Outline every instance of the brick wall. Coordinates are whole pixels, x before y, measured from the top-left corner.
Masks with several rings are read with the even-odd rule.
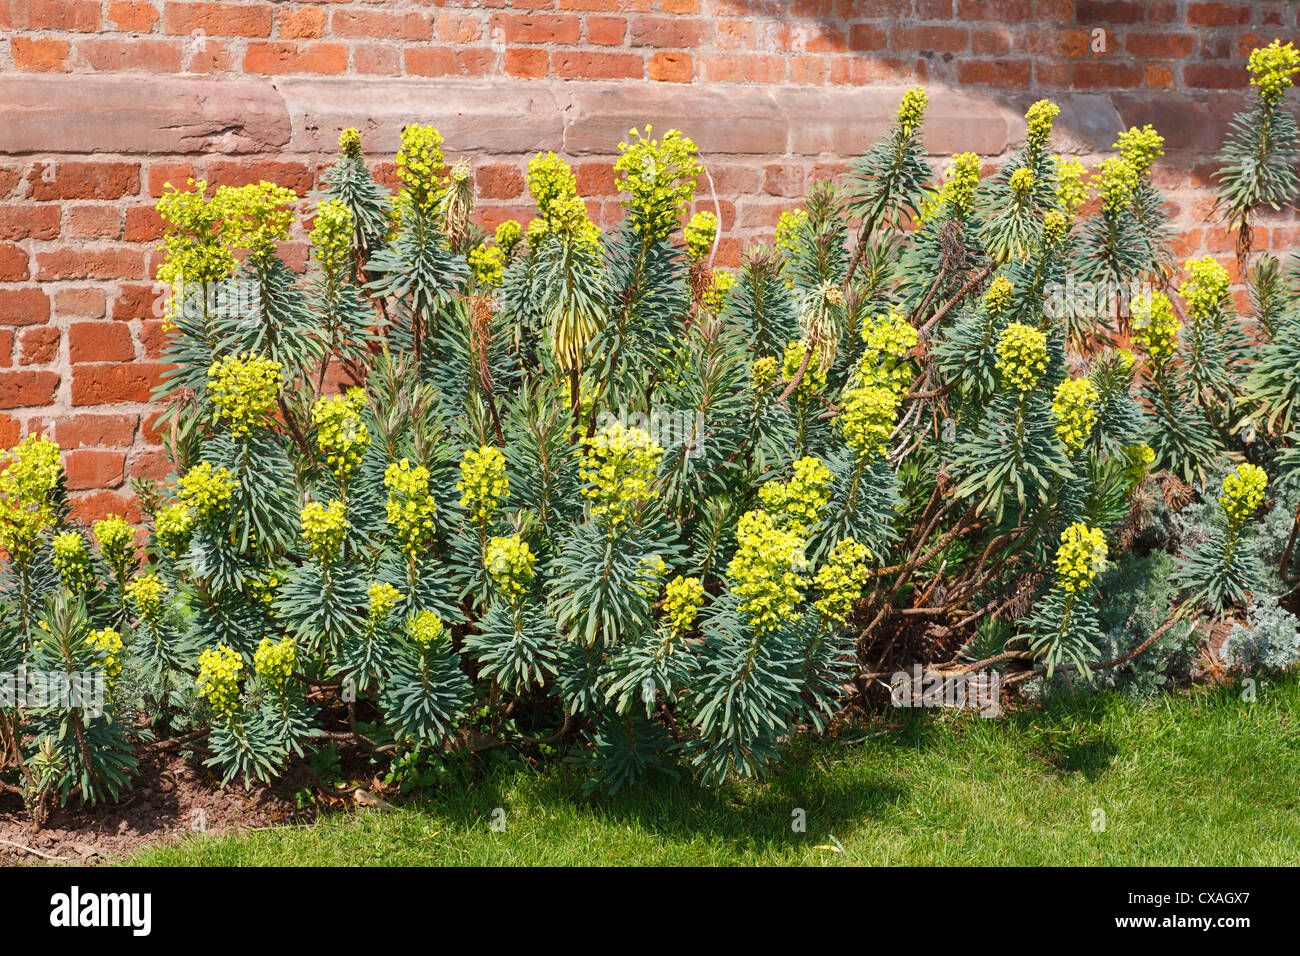
[[[1210,252],[1230,263],[1232,240],[1208,221],[1206,184],[1226,120],[1243,104],[1246,53],[1261,41],[1300,39],[1300,3],[1133,0],[466,0],[459,2],[173,2],[169,0],[0,0],[0,448],[33,430],[51,431],[64,447],[70,485],[83,516],[133,508],[127,478],[166,475],[148,395],[159,378],[162,336],[153,285],[160,225],[151,205],[165,184],[193,175],[232,185],[267,177],[304,193],[312,188],[341,128],[355,124],[376,164],[390,163],[403,122],[432,122],[444,132],[448,157],[468,156],[475,165],[483,224],[528,215],[523,168],[538,149],[555,149],[572,161],[598,221],[619,218],[610,165],[615,145],[630,125],[677,126],[696,138],[709,173],[699,205],[720,210],[727,237],[720,250],[722,264],[735,264],[744,244],[769,237],[779,211],[796,202],[814,178],[832,175],[884,129],[905,85],[923,81],[932,93],[926,146],[938,168],[953,151],[972,149],[995,160],[1022,136],[1024,106],[1045,94],[1061,104],[1057,146],[1095,163],[1124,126],[1152,122],[1166,135],[1168,154],[1155,171],[1180,230],[1180,255]],[[1300,219],[1284,214],[1263,218],[1255,244],[1282,249],[1300,246]],[[306,261],[301,237],[285,249],[290,263]]]

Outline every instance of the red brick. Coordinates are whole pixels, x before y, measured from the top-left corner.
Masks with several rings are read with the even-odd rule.
[[[1192,3],[1187,8],[1187,23],[1196,26],[1237,26],[1249,24],[1251,17],[1251,7],[1247,4],[1240,4],[1216,2],[1212,3]]]
[[[732,82],[776,82],[785,78],[785,62],[783,58],[770,55],[722,54],[701,56],[700,70],[702,78],[709,81]]]
[[[121,234],[121,213],[116,206],[97,204],[95,205],[75,205],[67,208],[64,235],[68,238],[98,239],[119,239]]]
[[[14,36],[10,42],[10,50],[15,66],[20,69],[34,71],[60,71],[64,69],[71,45],[66,40],[51,38],[39,38]]]
[[[59,329],[46,326],[25,329],[20,336],[20,364],[25,365],[47,365],[57,362],[61,334]]]
[[[492,22],[493,34],[501,36],[507,43],[536,44],[554,43],[570,45],[579,43],[582,22],[577,16],[569,14],[535,14],[503,13],[494,16]]]
[[[893,26],[890,31],[891,46],[896,50],[904,49],[930,51],[938,53],[964,53],[969,47],[969,31],[966,27],[943,26]]]
[[[1143,69],[1145,83],[1148,88],[1166,89],[1173,87],[1173,70],[1168,66],[1157,64],[1144,64]]]
[[[475,13],[447,11],[438,14],[435,23],[435,33],[438,40],[450,43],[467,43],[479,40],[483,32],[483,23],[481,17]]]
[[[164,481],[176,471],[174,464],[164,449],[155,447],[137,450],[131,453],[127,465],[127,473],[131,478],[151,479],[155,481]]]
[[[133,524],[137,524],[143,519],[134,493],[104,490],[74,495],[71,501],[73,519],[84,524],[112,515],[120,515]]]
[[[504,67],[507,74],[511,76],[523,78],[541,78],[547,76],[549,68],[549,55],[544,49],[515,48],[506,50]]]
[[[658,51],[651,56],[645,72],[648,78],[655,81],[688,83],[692,81],[694,73],[692,57],[689,53],[677,51]]]
[[[642,78],[644,74],[642,57],[638,54],[622,53],[607,53],[583,51],[559,51],[554,54],[555,75],[566,78],[597,79],[630,78]]]
[[[153,363],[136,362],[128,364],[117,363],[96,365],[79,365],[72,370],[71,403],[76,406],[122,403],[146,403],[151,400],[153,389],[160,384],[164,365]]]
[[[139,416],[133,413],[121,414],[102,414],[80,413],[71,417],[58,419],[54,424],[54,437],[63,449],[74,449],[88,447],[129,447],[133,442]]]
[[[848,47],[852,51],[870,52],[887,49],[888,39],[886,30],[880,26],[869,24],[853,24],[850,29]]]
[[[585,18],[583,22],[586,42],[599,45],[616,46],[622,44],[627,32],[627,20],[621,17],[597,16],[592,15]]]
[[[991,20],[996,21],[1021,23],[1030,22],[1034,13],[1032,0],[958,0],[957,15],[963,21]],[[1050,29],[1044,23],[1039,29]]]
[[[1094,61],[1074,63],[1070,80],[1075,89],[1120,88],[1135,88],[1141,85],[1144,78],[1142,70],[1136,65],[1112,62]]]
[[[22,289],[0,289],[0,324],[14,326],[26,326],[43,324],[49,321],[50,313],[50,301],[45,292],[37,288],[24,288]]]
[[[1031,76],[1031,60],[964,60],[957,63],[957,75],[960,83],[997,86],[1027,86]]]
[[[433,28],[431,15],[412,13],[398,14],[364,10],[340,10],[332,15],[330,24],[332,35],[337,38],[380,38],[391,42],[403,40],[416,41],[427,41],[432,38]]]
[[[79,58],[99,72],[118,72],[137,71],[161,73],[178,73],[181,68],[183,51],[180,42],[156,38],[137,38],[98,37],[79,40],[76,45],[76,52]]]
[[[1012,40],[1011,33],[1005,28],[999,27],[984,29],[971,29],[971,53],[976,56],[1004,56],[1011,52]],[[1041,31],[1047,36],[1053,31]]]
[[[376,43],[374,44],[358,44],[353,47],[353,65],[356,73],[375,75],[399,75],[402,69],[402,57],[399,49],[389,44]]]
[[[686,19],[678,17],[637,17],[630,22],[629,43],[633,46],[647,46],[663,48],[674,48],[693,49],[699,47],[707,34],[707,24],[700,20]]]
[[[16,408],[45,406],[52,404],[60,381],[60,375],[54,371],[20,370],[0,372],[0,408]]]
[[[1163,58],[1178,58],[1188,56],[1195,47],[1195,37],[1191,34],[1169,33],[1130,33],[1126,35],[1125,46],[1128,52],[1136,56]]]
[[[313,171],[303,163],[268,160],[244,161],[223,160],[210,163],[206,173],[206,180],[212,185],[244,186],[257,183],[264,180],[293,190],[301,197],[311,191],[314,185]]]
[[[124,239],[129,242],[142,242],[159,240],[164,234],[164,223],[155,208],[150,206],[134,206],[127,209],[126,213]]]
[[[53,239],[58,237],[60,229],[60,218],[58,205],[12,205],[0,206],[0,241],[16,241],[26,239]]]
[[[84,32],[96,32],[100,26],[100,3],[96,0],[28,0],[24,3],[10,3],[10,7],[26,8],[27,20],[16,25],[32,30],[54,30]]]
[[[129,361],[135,359],[135,349],[128,326],[117,322],[100,321],[71,323],[68,328],[69,362],[76,364],[118,361]]]
[[[140,323],[138,336],[145,358],[154,359],[159,359],[163,357],[163,352],[168,340],[168,324],[160,320],[148,320]]]
[[[119,284],[117,288],[117,293],[112,310],[112,318],[117,321],[127,321],[133,319],[145,319],[154,317],[156,313],[161,314],[161,304],[160,287],[132,284]]]
[[[191,73],[213,73],[234,71],[236,61],[235,52],[225,40],[207,37],[192,45],[187,45],[187,49],[194,49],[186,65],[186,70]]]
[[[0,244],[0,280],[5,282],[24,281],[29,278],[29,262],[27,252],[19,246],[10,244]]]
[[[15,330],[11,328],[0,329],[0,367],[5,368],[13,367],[15,338]],[[9,447],[1,445],[0,447]]]
[[[90,287],[60,289],[54,295],[54,312],[61,317],[92,318],[101,318],[105,315],[106,305],[106,295],[101,289]]]
[[[826,79],[827,71],[827,57],[819,54],[797,55],[789,58],[789,69],[788,82],[792,84],[815,85],[823,85]]]
[[[136,163],[59,161],[53,164],[41,162],[35,165],[28,176],[32,198],[37,200],[78,199],[110,200],[137,193],[140,187],[140,167]]]
[[[478,166],[475,170],[477,188],[480,196],[485,199],[512,199],[522,195],[525,184],[523,173],[518,166],[503,164],[487,164]]]
[[[316,7],[303,6],[291,9],[279,9],[276,15],[279,26],[279,38],[284,39],[309,39],[321,37],[324,32],[326,16],[324,11]]]
[[[1213,89],[1233,89],[1242,88],[1248,85],[1248,78],[1240,66],[1229,66],[1214,64],[1189,63],[1183,67],[1183,80],[1185,85],[1196,88]]]
[[[64,279],[140,279],[144,277],[144,258],[140,251],[123,248],[89,249],[82,247],[62,247],[51,251],[37,253],[37,276],[41,281]]]
[[[1138,23],[1144,20],[1144,4],[1135,0],[1075,0],[1075,22],[1081,25]]]
[[[159,18],[157,10],[152,4],[141,0],[110,0],[106,7],[106,15],[108,20],[116,25],[121,32],[136,33],[147,33],[152,31]]]
[[[189,3],[166,2],[163,13],[163,28],[165,33],[181,35],[193,35],[199,32],[207,36],[256,38],[270,36],[272,17],[271,4]]]
[[[10,415],[0,415],[0,447],[10,448],[17,444],[21,435],[21,423]]]
[[[246,71],[270,75],[301,73],[310,73],[331,75],[345,72],[348,64],[348,48],[341,43],[319,42],[298,43],[292,42],[259,42],[249,44],[243,59],[243,66]]]
[[[0,167],[0,199],[5,199],[9,198],[15,188],[22,179],[22,175],[20,170],[14,167]]]
[[[125,476],[125,453],[121,451],[86,449],[80,449],[64,453],[64,466],[69,490],[107,489],[121,487]]]

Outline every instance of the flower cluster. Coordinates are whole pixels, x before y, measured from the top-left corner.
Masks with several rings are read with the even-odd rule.
[[[434,515],[437,509],[433,496],[429,493],[430,471],[423,465],[411,466],[408,458],[389,464],[384,473],[384,484],[388,491],[386,506],[387,522],[394,530],[405,552],[413,557],[422,552],[433,538],[435,531]]]
[[[768,355],[755,360],[751,369],[751,374],[754,390],[761,393],[776,383],[778,370],[776,360]]]
[[[576,178],[569,166],[554,153],[539,154],[529,162],[527,177],[528,188],[538,208],[539,214],[528,226],[528,240],[535,248],[552,235],[595,244],[600,230],[589,220],[585,205],[577,193]]]
[[[207,197],[207,182],[188,179],[189,190],[180,191],[169,182],[165,183],[163,195],[157,200],[156,209],[167,226],[163,241],[164,262],[158,267],[157,280],[179,293],[187,283],[211,283],[227,278],[236,270],[235,256],[223,240],[229,194],[218,190],[216,197]]]
[[[979,184],[981,165],[981,160],[977,154],[970,152],[954,155],[948,173],[942,192],[951,211],[962,214],[970,207]]]
[[[817,350],[813,349],[804,374],[796,388],[796,394],[801,400],[824,390],[827,374],[821,363]],[[811,347],[809,343],[799,340],[788,342],[783,354],[782,367],[782,376],[787,381],[793,380],[803,362],[805,351]]]
[[[1276,103],[1288,89],[1294,85],[1293,74],[1300,71],[1300,53],[1291,41],[1284,45],[1277,38],[1269,45],[1252,50],[1247,66],[1252,75],[1251,85],[1257,88],[1263,101],[1270,106]]]
[[[1082,181],[1087,170],[1082,163],[1074,159],[1058,156],[1056,160],[1056,171],[1057,177],[1056,200],[1058,206],[1068,215],[1073,218],[1087,200],[1087,189]]]
[[[215,647],[206,649],[198,657],[198,673],[196,681],[200,696],[206,698],[214,711],[228,720],[239,710],[240,685],[244,664],[243,659],[236,651],[224,644],[219,644]]]
[[[1164,138],[1149,123],[1141,127],[1132,127],[1121,133],[1113,147],[1129,163],[1139,176],[1145,175],[1150,169],[1156,158],[1163,155]]]
[[[1125,461],[1125,479],[1130,486],[1135,486],[1145,477],[1155,460],[1155,451],[1147,444],[1141,443],[1122,447],[1121,452]]]
[[[0,546],[15,562],[24,563],[33,556],[41,533],[55,522],[54,495],[63,472],[58,445],[41,435],[31,434],[8,453],[11,459],[0,476],[0,497],[4,498],[0,513]]]
[[[1052,409],[1056,419],[1056,434],[1070,453],[1076,453],[1086,443],[1096,419],[1096,406],[1100,397],[1096,386],[1086,377],[1064,380],[1056,389],[1052,402]]]
[[[906,361],[906,356],[919,343],[919,333],[902,312],[892,308],[863,324],[862,337],[865,347],[858,369],[859,380],[865,384],[875,385],[895,391],[905,390],[911,383],[912,370]]]
[[[1009,308],[1014,291],[1014,287],[1010,280],[1003,275],[998,275],[992,282],[984,297],[985,306],[990,316],[997,316]]]
[[[276,694],[282,694],[287,682],[292,675],[297,662],[297,649],[292,637],[286,635],[281,641],[275,642],[269,637],[263,637],[254,653],[254,671]]]
[[[1189,276],[1180,286],[1179,293],[1187,304],[1189,313],[1203,317],[1211,316],[1216,313],[1227,293],[1230,277],[1226,269],[1210,256],[1189,260],[1186,264]]]
[[[783,210],[779,217],[775,232],[774,242],[776,248],[787,261],[792,260],[797,254],[803,243],[802,232],[808,221],[808,216],[806,210],[800,209]]]
[[[91,631],[88,636],[88,644],[100,652],[101,656],[98,667],[103,671],[106,680],[110,685],[120,676],[122,669],[121,662],[125,649],[121,636],[117,631],[111,628],[106,628]]]
[[[402,598],[402,594],[391,584],[386,582],[372,582],[368,587],[368,620],[372,625],[377,624],[385,618]]]
[[[500,501],[508,492],[508,479],[506,473],[506,461],[503,451],[493,446],[483,445],[479,450],[468,449],[460,465],[461,478],[456,485],[456,490],[462,493],[460,501],[461,506],[470,510],[473,520],[481,524],[486,523],[494,513]]]
[[[442,148],[443,137],[435,127],[410,124],[403,128],[399,148],[395,159],[397,175],[403,186],[394,203],[394,211],[399,220],[405,220],[415,213],[430,213],[436,209],[442,197],[441,182],[446,162]]]
[[[362,143],[359,131],[355,128],[351,127],[341,130],[338,140],[338,147],[341,154],[348,158],[356,159],[362,157]]]
[[[1158,360],[1173,354],[1178,344],[1177,337],[1181,328],[1171,302],[1163,292],[1154,292],[1140,296],[1131,303],[1131,325],[1133,342],[1145,351],[1152,360]]]
[[[1057,243],[1064,239],[1070,228],[1070,219],[1065,213],[1059,210],[1050,210],[1044,217],[1042,233],[1044,242],[1050,245]]]
[[[282,366],[273,360],[247,353],[241,356],[229,355],[215,362],[208,371],[208,388],[219,415],[228,423],[235,439],[247,438],[255,427],[265,422],[280,393]]]
[[[1025,166],[1014,171],[1010,176],[1008,181],[1013,199],[1018,203],[1024,203],[1031,194],[1035,184],[1035,178],[1032,170]]]
[[[1073,523],[1062,533],[1055,563],[1059,582],[1063,590],[1069,594],[1076,594],[1087,588],[1101,571],[1105,570],[1107,557],[1107,547],[1102,531],[1082,523]]]
[[[897,419],[898,395],[892,388],[874,385],[864,385],[846,391],[843,397],[841,410],[838,418],[846,443],[861,456],[886,453],[886,446],[894,430]]]
[[[432,611],[424,610],[416,613],[409,618],[407,624],[407,631],[411,640],[422,649],[426,649],[444,634],[444,624],[440,617]]]
[[[1264,500],[1267,484],[1267,475],[1261,467],[1247,463],[1240,466],[1225,478],[1219,500],[1225,511],[1232,526],[1238,528],[1252,517]]]
[[[713,212],[701,211],[692,216],[684,230],[684,238],[689,257],[694,261],[700,261],[711,253],[718,231],[718,220]]]
[[[510,256],[522,237],[522,231],[518,221],[512,219],[501,222],[497,227],[494,234],[497,245],[504,251],[505,255]]]
[[[691,628],[703,603],[704,591],[700,578],[678,575],[666,584],[663,606],[664,618],[670,631],[676,635],[683,634]]]
[[[720,269],[713,272],[709,286],[705,290],[702,296],[702,305],[705,311],[716,315],[721,313],[726,303],[726,298],[731,289],[735,286],[736,278],[732,273]]]
[[[851,538],[846,538],[839,541],[832,549],[827,559],[816,573],[814,580],[821,595],[814,605],[822,620],[833,625],[840,625],[846,620],[870,575],[866,562],[871,556],[867,547]]]
[[[223,205],[226,216],[224,238],[229,245],[248,249],[253,261],[264,261],[275,255],[277,243],[287,239],[293,219],[293,206],[298,200],[298,195],[291,189],[264,180],[257,183],[238,187],[220,186],[217,192],[218,202]]]
[[[1054,121],[1060,112],[1060,107],[1045,98],[1034,103],[1028,110],[1025,115],[1027,126],[1027,141],[1034,148],[1041,149],[1047,145],[1052,131]]]
[[[779,526],[775,518],[765,511],[750,511],[741,516],[737,530],[737,551],[728,566],[731,589],[739,600],[739,607],[756,633],[763,634],[778,630],[791,618],[802,599],[801,589],[807,583],[803,575],[805,542],[799,533]]]
[[[496,289],[502,282],[506,260],[506,252],[499,246],[489,246],[484,243],[473,248],[468,257],[468,263],[473,274],[476,287],[486,290]]]
[[[917,86],[908,90],[903,96],[897,112],[897,123],[904,137],[911,137],[918,129],[924,116],[924,112],[928,105],[928,95],[923,87]]]
[[[344,502],[335,500],[326,505],[313,501],[305,505],[300,514],[301,535],[310,555],[319,562],[327,564],[336,557],[342,546],[349,527],[346,516]]]
[[[228,507],[238,483],[233,473],[223,466],[213,467],[209,462],[200,462],[178,480],[178,499],[192,510],[195,522],[201,525],[208,524]]]
[[[1131,202],[1139,184],[1138,173],[1131,163],[1123,157],[1110,157],[1101,164],[1098,179],[1104,208],[1112,213],[1116,213],[1127,207]]]
[[[155,624],[160,618],[162,607],[162,600],[166,592],[166,585],[157,575],[150,573],[135,577],[125,585],[126,594],[142,620]]]
[[[154,515],[155,536],[159,544],[173,556],[178,556],[187,547],[194,523],[194,518],[189,507],[182,503],[173,503],[160,508]]]
[[[995,366],[1005,384],[1022,393],[1030,391],[1046,370],[1048,353],[1046,334],[1039,329],[1014,321],[1008,325],[999,338],[996,347],[997,356]]]
[[[615,161],[614,170],[619,176],[615,184],[618,189],[632,194],[625,204],[628,208],[628,218],[648,241],[665,238],[677,227],[683,209],[692,202],[699,177],[704,170],[696,158],[697,147],[693,141],[674,129],[668,130],[661,140],[651,139],[652,127],[647,123],[644,137],[635,127],[628,132],[633,142],[619,142],[620,157]]]
[[[617,528],[633,514],[637,503],[650,497],[650,489],[663,454],[663,448],[653,441],[647,432],[639,428],[629,428],[616,421],[600,429],[590,440],[580,465],[580,476],[585,483],[582,494],[592,501],[591,515],[603,518],[610,528]]]
[[[130,560],[135,542],[134,531],[122,516],[112,515],[92,522],[92,533],[106,562],[112,567],[117,568],[123,567]]]
[[[335,275],[349,262],[354,228],[353,214],[342,200],[332,199],[322,203],[317,210],[311,236],[312,254],[327,274]]]
[[[345,396],[323,397],[312,407],[311,420],[317,429],[316,438],[317,445],[341,486],[345,486],[350,475],[361,462],[371,440],[367,427],[362,420],[361,414],[366,402],[365,391],[360,388],[351,388]]]
[[[93,581],[90,564],[90,557],[81,533],[68,531],[55,535],[52,544],[52,562],[59,573],[63,585],[74,594],[82,592],[89,588]]]
[[[508,599],[515,601],[524,593],[534,576],[534,556],[528,544],[517,534],[507,537],[492,537],[488,544],[486,554],[486,567],[493,581]]]
[[[830,489],[834,478],[828,467],[815,457],[805,457],[793,462],[793,476],[786,482],[772,480],[765,483],[759,488],[759,499],[764,510],[783,526],[797,530],[801,533],[817,521],[821,510],[830,499]]]

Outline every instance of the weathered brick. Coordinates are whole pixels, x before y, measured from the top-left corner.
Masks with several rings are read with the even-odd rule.
[[[74,205],[67,208],[65,215],[66,222],[64,233],[66,238],[99,239],[118,239],[121,235],[121,211],[114,205],[97,204],[93,205]]]
[[[60,211],[58,205],[48,204],[39,205],[10,205],[0,206],[0,241],[17,241],[25,239],[53,239],[58,237],[60,229]]]
[[[522,78],[539,78],[544,77],[548,74],[549,66],[549,55],[545,49],[513,48],[506,50],[504,66],[507,75]]]
[[[163,30],[167,33],[181,35],[194,35],[199,32],[206,36],[258,38],[270,36],[272,22],[272,13],[270,4],[246,4],[198,2],[192,3],[166,2],[163,9]]]
[[[0,281],[7,282],[26,281],[29,277],[29,262],[27,253],[21,246],[0,243]]]
[[[14,63],[19,69],[37,71],[60,71],[64,69],[70,52],[70,43],[66,40],[58,38],[14,36],[10,41],[10,51]]]
[[[76,406],[122,403],[147,403],[151,398],[153,389],[161,383],[163,364],[137,362],[129,364],[78,365],[72,370],[71,393],[71,403]]]
[[[46,326],[24,329],[19,337],[20,349],[20,365],[48,365],[57,361],[61,334],[59,329]]]
[[[579,51],[558,51],[552,56],[556,75],[566,78],[601,79],[626,78],[642,78],[644,74],[643,60],[640,54]]]
[[[67,279],[139,279],[144,277],[144,257],[138,250],[116,247],[89,249],[82,247],[63,247],[47,252],[38,252],[36,258],[37,278],[43,281]]]
[[[627,19],[620,17],[615,17],[590,15],[584,18],[584,37],[586,42],[600,45],[617,46],[623,43],[627,33]]]
[[[50,301],[48,295],[40,288],[24,288],[20,289],[0,289],[0,325],[23,326],[45,324],[50,319]]]
[[[1250,4],[1240,3],[1206,2],[1208,3],[1191,3],[1188,7],[1186,17],[1189,24],[1196,26],[1210,27],[1221,26],[1237,26],[1249,24],[1251,17]]]
[[[126,72],[137,71],[174,74],[180,72],[184,50],[180,41],[159,38],[141,37],[97,37],[78,40],[75,47],[75,55],[97,72]]]
[[[60,381],[60,376],[57,372],[45,370],[15,370],[0,372],[0,409],[40,407],[52,404]]]
[[[322,37],[325,31],[326,13],[318,7],[301,6],[288,9],[277,9],[276,17],[279,27],[279,38],[284,39],[310,39]]]
[[[149,33],[160,18],[158,12],[153,4],[139,0],[110,0],[106,6],[105,14],[108,20],[116,25],[119,31],[133,33]]]
[[[137,193],[140,187],[140,168],[138,163],[59,161],[55,163],[37,163],[28,175],[32,199],[39,200],[93,199],[110,200]]]
[[[416,13],[403,13],[399,14],[370,10],[339,10],[332,15],[330,25],[332,36],[339,38],[380,38],[390,42],[399,40],[418,41],[429,41],[433,32],[433,23],[431,15]]]
[[[135,350],[127,325],[117,322],[73,322],[68,328],[69,361],[75,364],[134,360]]]
[[[650,58],[646,66],[646,76],[653,81],[690,83],[694,74],[693,61],[690,54],[682,51],[657,51]]]
[[[243,68],[249,72],[273,75],[298,73],[337,74],[344,72],[348,64],[348,49],[345,44],[328,42],[286,42],[278,41],[250,43],[244,55]]]
[[[68,490],[89,490],[118,488],[123,484],[125,476],[125,452],[99,449],[78,449],[63,453],[64,465]]]
[[[574,14],[540,14],[504,13],[495,15],[492,20],[493,35],[500,36],[508,44],[540,44],[553,43],[571,45],[579,43],[581,31],[581,19]]]

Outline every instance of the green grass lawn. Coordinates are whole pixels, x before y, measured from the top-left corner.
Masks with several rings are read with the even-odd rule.
[[[500,768],[475,784],[448,785],[423,800],[392,811],[366,810],[324,818],[317,823],[219,838],[198,838],[148,851],[132,862],[144,865],[531,865],[974,864],[1297,865],[1300,850],[1300,678],[1260,685],[1257,701],[1245,704],[1235,688],[1196,692],[1143,705],[1112,694],[988,721],[969,714],[905,712],[834,741],[803,745],[777,774],[763,783],[734,782],[715,792],[686,782],[660,781],[611,797],[584,796],[581,773],[572,768]],[[806,810],[806,833],[792,832],[792,812]],[[504,832],[490,829],[494,807],[506,810]],[[1099,810],[1105,812],[1105,829],[1093,829]]]

